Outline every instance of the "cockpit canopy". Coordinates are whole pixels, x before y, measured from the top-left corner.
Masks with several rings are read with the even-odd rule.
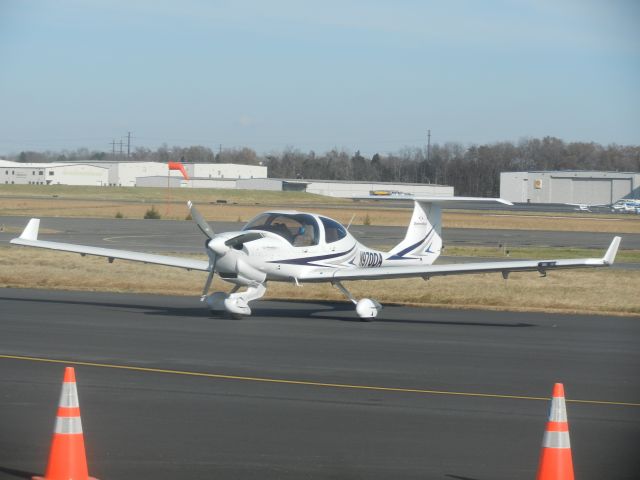
[[[281,213],[264,213],[255,218],[244,227],[243,230],[261,230],[271,232],[281,236],[295,246],[313,246],[319,243],[320,234],[316,219],[312,215],[300,213],[293,214]]]
[[[242,230],[260,230],[274,233],[284,238],[295,247],[304,247],[318,245],[321,240],[321,230],[318,220],[313,215],[302,213],[292,213],[268,212],[260,215],[248,223]],[[322,223],[325,243],[332,243],[345,237],[347,233],[343,226],[337,222],[325,217],[319,217]]]

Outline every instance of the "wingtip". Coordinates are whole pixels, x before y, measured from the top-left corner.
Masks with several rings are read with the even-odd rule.
[[[36,218],[31,218],[25,228],[19,237],[20,239],[25,240],[37,240],[38,234],[39,229],[40,219]]]
[[[610,265],[614,264],[615,259],[621,240],[621,236],[615,236],[612,241],[605,254],[602,260],[605,264]]]

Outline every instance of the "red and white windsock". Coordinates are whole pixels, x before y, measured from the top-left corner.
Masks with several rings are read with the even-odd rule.
[[[33,477],[33,480],[95,480],[88,476],[86,457],[74,367],[66,367],[56,420],[48,464],[45,477]]]
[[[574,480],[571,449],[563,384],[557,383],[554,385],[549,417],[543,438],[541,455],[536,480]]]

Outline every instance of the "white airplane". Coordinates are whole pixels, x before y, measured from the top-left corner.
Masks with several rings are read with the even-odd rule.
[[[616,202],[615,204],[611,205],[611,212],[636,213],[640,213],[640,200],[634,199],[623,199]]]
[[[264,296],[268,281],[290,282],[294,284],[328,282],[335,286],[353,303],[360,318],[369,319],[377,316],[382,307],[377,301],[369,298],[355,299],[341,282],[355,280],[378,280],[408,277],[428,279],[433,276],[498,272],[506,279],[510,272],[537,271],[544,276],[547,270],[572,268],[609,266],[613,263],[620,243],[620,237],[614,237],[603,258],[532,260],[432,265],[441,253],[443,244],[441,236],[441,206],[477,202],[510,203],[500,199],[457,197],[412,197],[415,207],[404,239],[388,252],[371,249],[358,242],[340,223],[325,216],[295,211],[269,211],[255,217],[240,231],[215,234],[209,225],[191,202],[187,202],[192,216],[207,239],[205,245],[208,261],[97,247],[38,240],[39,219],[31,219],[20,236],[11,240],[12,244],[107,257],[110,262],[121,259],[209,272],[202,294],[212,312],[220,313],[227,312],[235,316],[246,316],[252,314],[248,303]],[[230,293],[222,292],[208,293],[215,272],[222,279],[234,285]]]
[[[566,205],[577,207],[574,209],[577,211],[581,211],[592,212],[591,208],[594,207],[606,207],[610,205],[606,204],[593,204],[567,203]]]

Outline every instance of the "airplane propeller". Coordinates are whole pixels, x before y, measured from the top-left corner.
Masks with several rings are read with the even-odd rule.
[[[214,235],[214,231],[195,207],[195,205],[189,200],[187,204],[190,211],[191,216],[195,221],[200,229],[209,239],[213,239]]]
[[[215,272],[215,268],[217,256],[214,254],[210,263],[210,270],[205,283],[201,296],[200,301],[204,301],[208,294]]]
[[[191,201],[188,201],[188,206],[191,216],[194,220],[203,234],[207,236],[209,239],[207,246],[213,241],[214,236],[214,232],[213,230]],[[209,257],[209,272],[202,293],[200,301],[204,301],[208,294],[214,275],[218,256],[218,252],[211,248],[207,248],[207,253]]]
[[[188,200],[188,206],[192,218],[196,223],[203,234],[207,236],[209,240],[206,243],[206,250],[210,260],[209,273],[205,283],[201,297],[201,301],[205,300],[208,294],[215,272],[216,264],[218,259],[223,256],[231,249],[241,249],[243,244],[263,237],[262,233],[252,232],[242,233],[231,238],[226,239],[216,236],[212,228],[196,208],[192,202]]]

